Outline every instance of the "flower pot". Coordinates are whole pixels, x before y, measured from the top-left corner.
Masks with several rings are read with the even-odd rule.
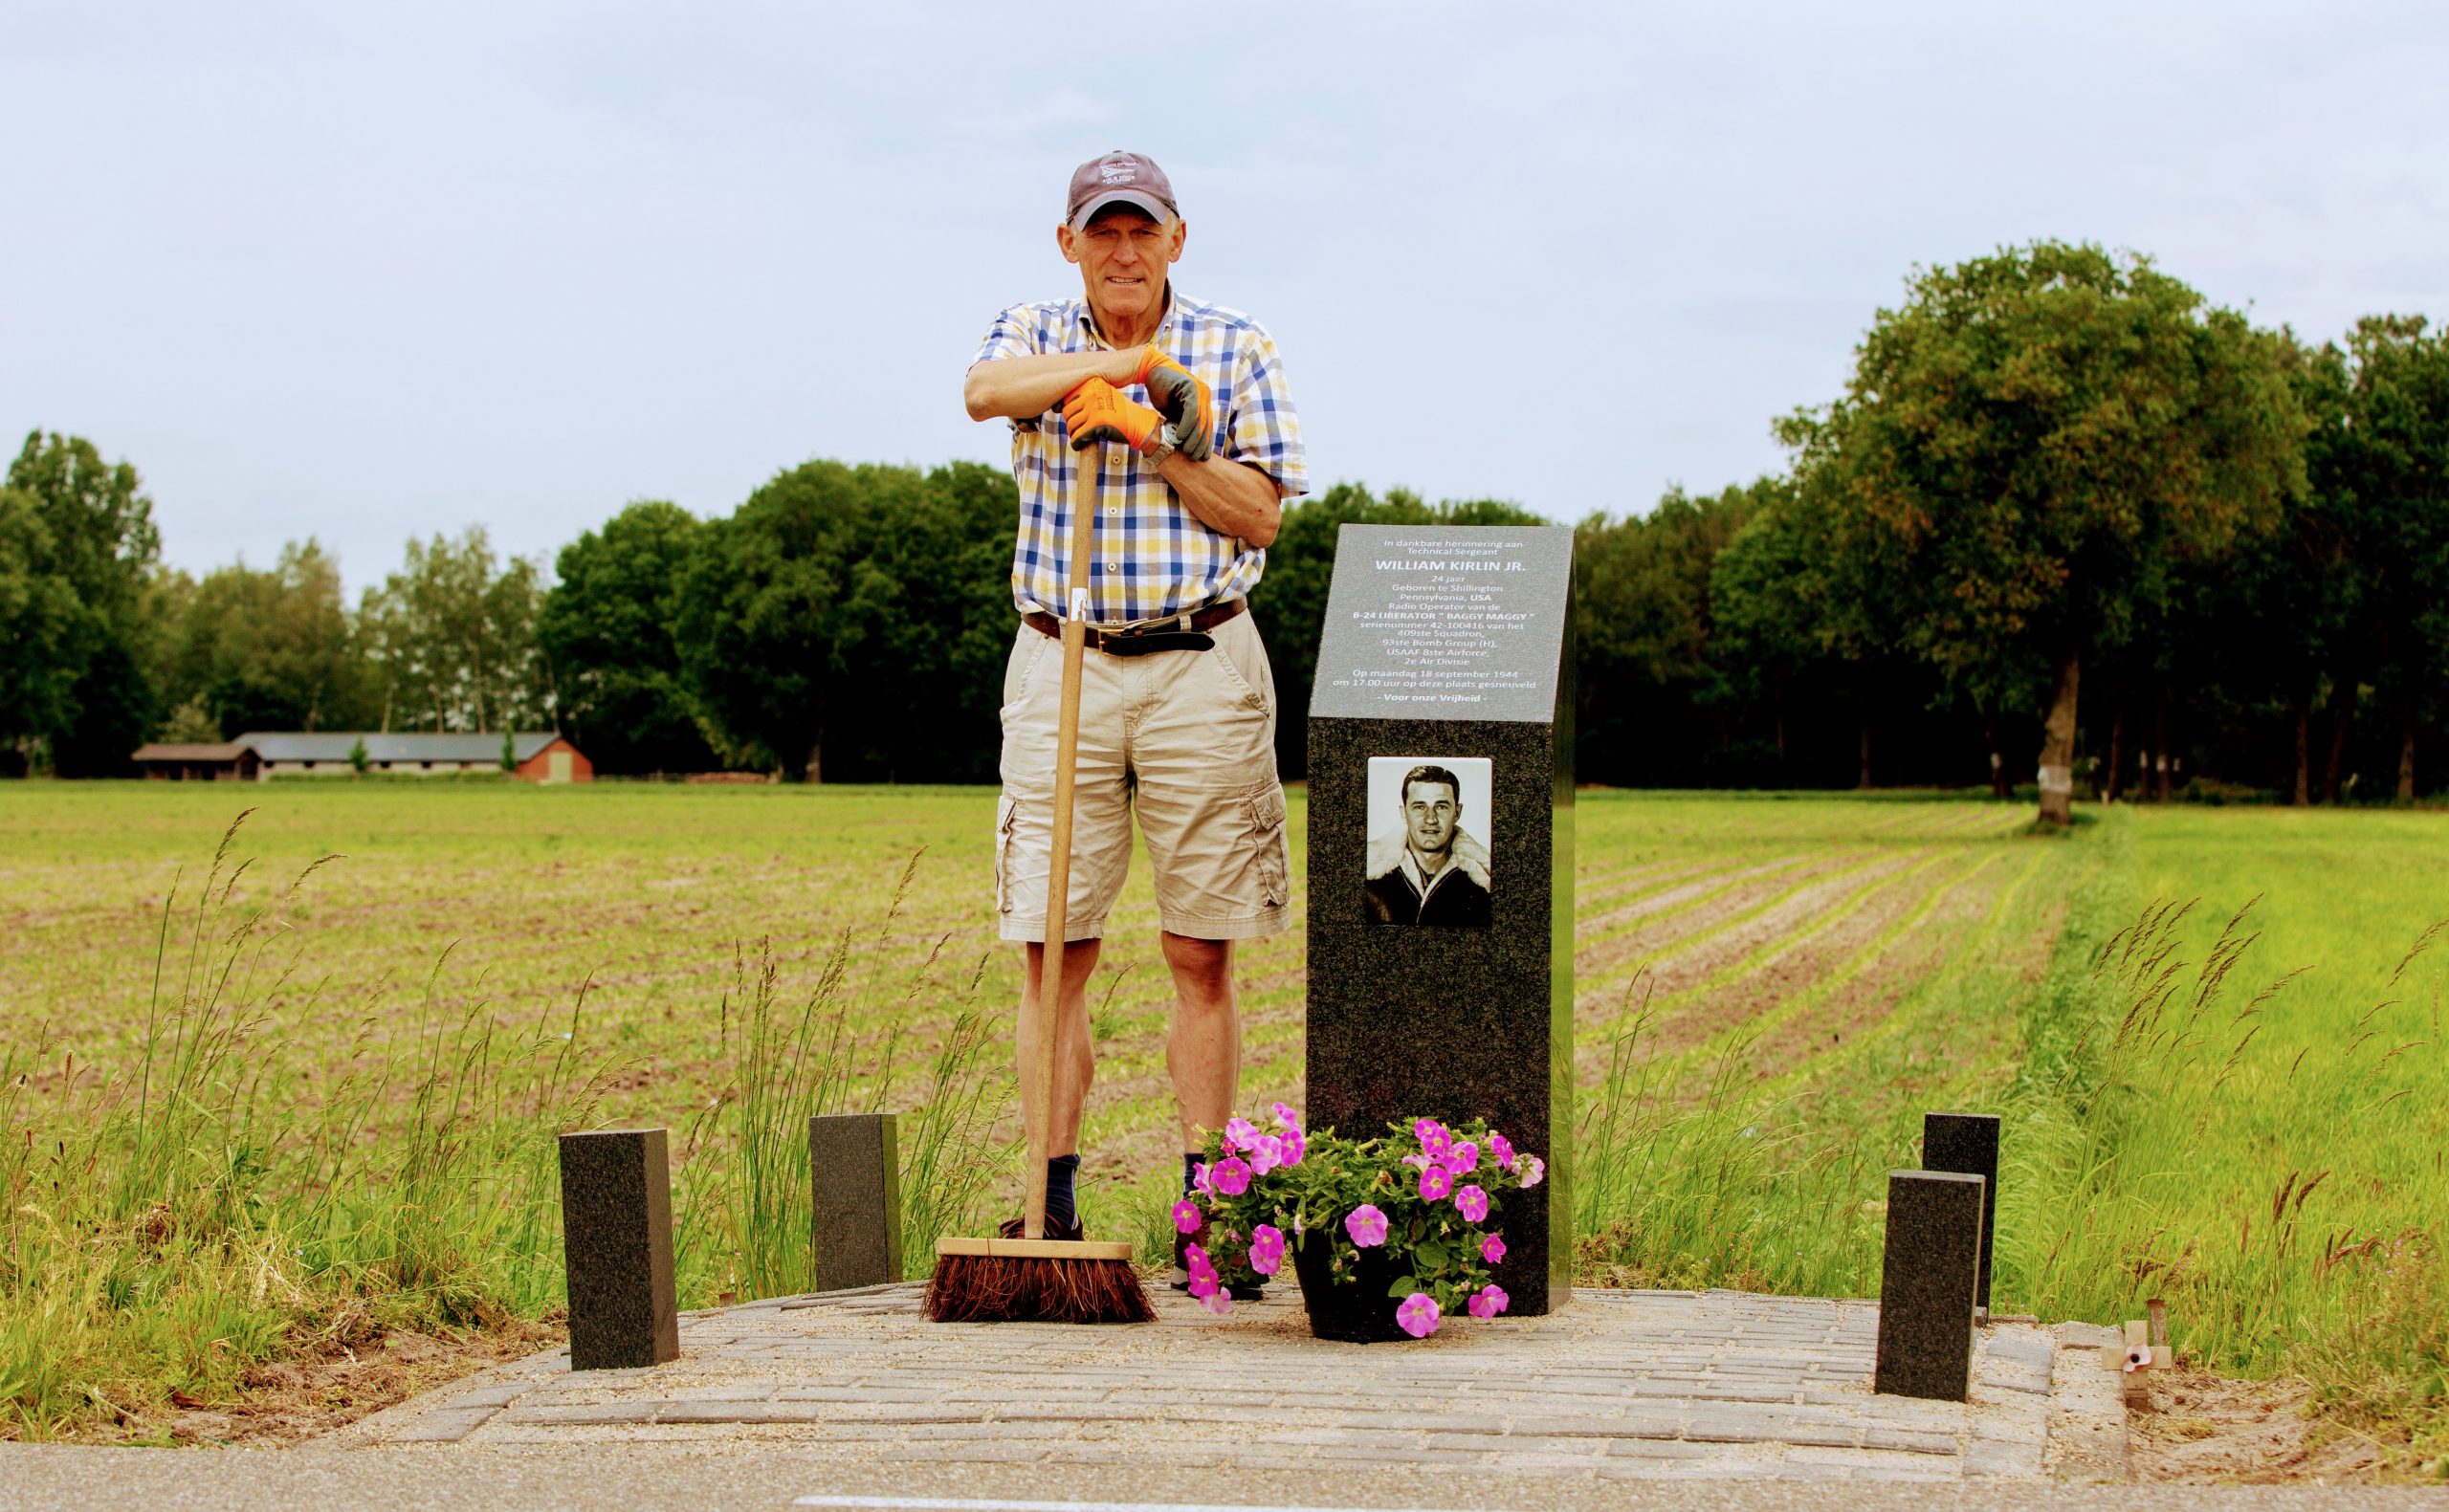
[[[1313,1333],[1317,1338],[1357,1343],[1379,1342],[1408,1338],[1395,1319],[1399,1300],[1388,1295],[1389,1289],[1401,1274],[1383,1247],[1362,1249],[1350,1278],[1339,1282],[1331,1277],[1333,1245],[1325,1235],[1304,1236],[1293,1247],[1292,1260]]]

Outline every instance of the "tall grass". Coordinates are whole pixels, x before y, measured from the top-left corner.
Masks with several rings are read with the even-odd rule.
[[[404,1330],[441,1335],[549,1315],[563,1301],[556,1134],[598,1125],[621,1066],[591,1050],[586,992],[520,1022],[477,995],[454,1006],[446,950],[404,1007],[386,983],[349,1004],[327,1000],[293,914],[320,860],[276,889],[250,895],[251,866],[232,857],[247,814],[226,831],[199,887],[176,883],[145,942],[153,962],[142,1030],[123,1051],[100,1061],[42,1032],[0,1049],[0,1438],[155,1434],[173,1406],[232,1402],[252,1367]],[[896,990],[878,937],[843,935],[799,1009],[786,1013],[780,970],[761,953],[720,1013],[725,1084],[675,1172],[683,1304],[809,1284],[806,1114],[888,1103],[906,1025],[956,1000],[905,1148],[908,1228],[920,1255],[944,1224],[963,1220],[1000,1167],[989,1140],[1008,1089],[988,1072],[976,974],[950,990],[935,975],[941,947]],[[311,1029],[345,1013],[355,1026],[339,1064],[317,1063]],[[863,1008],[892,997],[894,1027],[863,1039]]]
[[[912,855],[894,887],[870,948],[848,929],[838,935],[812,987],[793,1006],[785,1002],[771,948],[761,941],[754,962],[736,950],[733,985],[722,1000],[718,1034],[733,1078],[694,1119],[683,1158],[689,1175],[676,1194],[675,1269],[703,1295],[749,1298],[801,1293],[825,1284],[814,1269],[808,1127],[811,1117],[891,1107],[903,1037],[948,987],[938,975],[950,936],[939,936],[898,991],[884,980],[880,964],[921,857]],[[932,1060],[927,1095],[900,1130],[904,1266],[920,1274],[939,1235],[969,1220],[1011,1152],[991,1146],[1009,1090],[992,1060],[990,1020],[979,1004],[987,955],[982,955],[950,1002],[951,1021]],[[863,1044],[862,1025],[880,1025]]]
[[[2384,993],[2348,1015],[2300,1004],[2301,968],[2259,962],[2255,902],[2211,928],[2192,902],[2127,903],[2120,833],[2078,871],[2047,968],[2032,982],[1937,982],[1944,1011],[2010,1015],[2021,1027],[2014,1061],[1941,1081],[1888,1083],[1891,1115],[1862,1129],[1821,1124],[1809,1082],[1775,1091],[1738,1041],[1712,1064],[1686,1072],[1642,1049],[1651,1025],[1637,978],[1600,1086],[1583,1096],[1574,1190],[1583,1279],[1640,1285],[1719,1285],[1827,1295],[1876,1294],[1886,1169],[1917,1164],[1920,1113],[1938,1107],[1999,1113],[2003,1122],[1994,1308],[2113,1323],[2140,1315],[2149,1296],[2170,1302],[2181,1348],[2227,1373],[2305,1375],[2336,1423],[2377,1439],[2409,1465],[2449,1449],[2449,1206],[2436,1094],[2449,928],[2440,925],[2374,963]]]

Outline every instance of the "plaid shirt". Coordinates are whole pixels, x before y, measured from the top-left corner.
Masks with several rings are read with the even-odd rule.
[[[1211,530],[1181,505],[1150,461],[1123,447],[1109,445],[1100,473],[1096,550],[1088,577],[1092,624],[1118,627],[1174,616],[1246,596],[1264,572],[1265,551]],[[1213,444],[1216,456],[1251,465],[1270,475],[1287,498],[1307,491],[1298,424],[1275,345],[1262,326],[1239,312],[1169,293],[1169,305],[1153,341],[1211,386],[1219,426]],[[1012,466],[1019,491],[1020,515],[1012,580],[1017,609],[1063,614],[1068,595],[1071,471],[1077,462],[1058,407],[1036,419],[1012,421]],[[1108,349],[1084,299],[1013,305],[999,314],[974,361]],[[1122,389],[1135,403],[1149,403],[1143,386]]]

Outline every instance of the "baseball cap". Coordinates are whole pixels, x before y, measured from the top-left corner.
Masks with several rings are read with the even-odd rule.
[[[1066,222],[1076,230],[1085,229],[1090,219],[1102,208],[1114,204],[1130,204],[1160,222],[1180,216],[1168,177],[1151,159],[1139,154],[1116,150],[1080,165],[1070,178]]]

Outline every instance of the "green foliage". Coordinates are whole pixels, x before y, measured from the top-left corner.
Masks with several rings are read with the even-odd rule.
[[[543,595],[539,567],[525,559],[497,559],[483,527],[471,527],[458,537],[408,542],[403,569],[364,595],[356,621],[379,703],[380,729],[414,731],[475,731],[547,727],[552,697],[549,670],[539,652],[534,626]]]
[[[683,672],[697,703],[735,751],[762,753],[792,781],[819,778],[828,747],[836,753],[836,775],[980,778],[992,771],[1002,660],[1014,629],[1007,573],[1016,495],[1008,477],[975,464],[957,464],[923,475],[915,469],[812,462],[779,475],[751,495],[731,517],[708,523],[681,581],[676,625]]]
[[[342,729],[369,724],[380,715],[342,597],[338,562],[312,538],[284,546],[274,569],[258,572],[241,562],[215,570],[190,585],[180,573],[160,586],[166,644],[161,679],[165,702],[174,708],[193,707],[224,740],[250,731]]]
[[[154,722],[155,694],[145,670],[153,629],[143,611],[160,542],[136,470],[127,463],[106,464],[89,440],[32,431],[0,484],[0,745],[44,758],[63,776],[106,775],[125,770],[127,756]]]
[[[354,741],[346,756],[354,772],[361,777],[364,776],[370,768],[370,756],[363,736]]]
[[[697,712],[682,676],[681,656],[674,631],[680,581],[702,529],[696,517],[670,502],[645,501],[629,504],[597,532],[587,532],[559,553],[556,583],[547,594],[537,623],[537,638],[553,673],[561,726],[602,774],[705,771],[720,765],[698,725]]]

